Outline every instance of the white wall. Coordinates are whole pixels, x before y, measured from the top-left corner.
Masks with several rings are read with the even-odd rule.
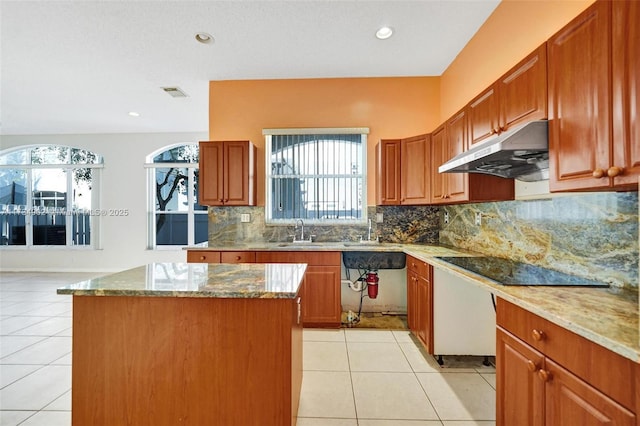
[[[29,145],[56,144],[88,149],[104,157],[104,167],[102,171],[100,197],[102,209],[129,209],[129,216],[101,217],[101,249],[34,248],[10,248],[4,247],[0,249],[0,270],[9,271],[117,271],[153,262],[172,261],[186,261],[186,253],[182,250],[147,250],[147,175],[144,166],[147,155],[165,146],[180,143],[193,143],[208,139],[208,133],[196,133],[100,134],[72,135],[40,135],[0,136],[0,150]]]

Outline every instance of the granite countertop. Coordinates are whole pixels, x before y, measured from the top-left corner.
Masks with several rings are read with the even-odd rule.
[[[71,294],[75,296],[144,296],[167,297],[241,298],[275,298],[292,299],[296,297],[306,269],[306,264],[213,264],[191,263],[154,263],[147,265],[92,279],[57,289],[58,294]]]
[[[635,362],[640,363],[640,334],[638,289],[601,288],[538,286],[506,286],[438,259],[442,256],[485,256],[481,254],[445,246],[435,245],[384,243],[374,244],[361,244],[357,242],[315,242],[308,244],[278,243],[254,243],[220,247],[195,246],[187,249],[220,251],[247,250],[360,251],[403,252],[426,262],[437,268],[441,268],[458,275],[471,283],[486,289],[494,294],[608,349]]]

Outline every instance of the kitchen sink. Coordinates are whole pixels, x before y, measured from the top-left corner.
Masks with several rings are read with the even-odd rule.
[[[359,246],[379,246],[381,242],[377,241],[363,241],[359,242],[351,242],[344,243],[342,244],[346,247]]]

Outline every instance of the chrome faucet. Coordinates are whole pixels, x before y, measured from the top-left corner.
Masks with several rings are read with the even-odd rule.
[[[368,221],[368,241],[371,241],[372,223],[372,221],[370,218]]]
[[[304,223],[302,219],[297,219],[295,223],[295,228],[297,231],[298,225],[299,222],[301,230],[300,233],[300,239],[298,240],[303,241],[304,239]],[[294,234],[294,242],[295,240],[295,232]]]

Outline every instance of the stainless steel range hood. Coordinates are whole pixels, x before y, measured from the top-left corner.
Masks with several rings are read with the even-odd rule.
[[[498,135],[492,139],[483,142],[469,150],[456,156],[439,167],[439,173],[482,173],[507,178],[512,178],[529,182],[543,180],[548,178],[548,125],[547,120],[531,121],[514,129]]]

